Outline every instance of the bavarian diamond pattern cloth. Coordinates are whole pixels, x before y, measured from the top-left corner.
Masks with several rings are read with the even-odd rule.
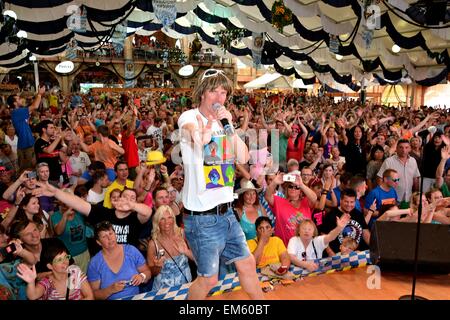
[[[322,274],[326,274],[338,271],[345,271],[354,268],[363,267],[370,263],[370,254],[369,249],[365,251],[357,252],[353,252],[348,255],[338,255],[322,259],[316,261],[319,265],[319,270],[313,272],[297,267],[291,266],[290,271],[297,276],[307,277],[308,276],[316,276]],[[155,291],[148,292],[129,297],[123,298],[120,300],[185,300],[187,297],[190,283],[184,285],[165,288]],[[209,296],[214,296],[241,289],[237,273],[230,273],[220,280],[217,285],[213,288],[209,294]],[[259,274],[260,281],[271,280],[266,276]]]

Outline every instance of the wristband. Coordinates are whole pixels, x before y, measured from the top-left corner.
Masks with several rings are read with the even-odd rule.
[[[374,213],[374,210],[369,208],[368,211]]]
[[[145,281],[147,277],[144,273],[141,273],[138,275],[142,276],[144,281]]]

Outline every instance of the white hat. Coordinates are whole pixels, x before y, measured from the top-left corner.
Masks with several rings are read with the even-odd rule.
[[[250,190],[254,190],[257,192],[261,191],[262,188],[256,188],[252,182],[246,179],[242,179],[240,184],[241,186],[242,187],[235,192],[238,194],[240,194]]]

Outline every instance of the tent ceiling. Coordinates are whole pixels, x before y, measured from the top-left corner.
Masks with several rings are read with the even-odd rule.
[[[170,30],[164,32],[173,38],[191,37],[196,33],[219,55],[239,57],[246,64],[252,65],[252,53],[250,49],[252,41],[252,32],[266,32],[266,40],[262,60],[263,64],[272,65],[283,75],[295,75],[307,84],[320,75],[331,75],[334,81],[350,86],[363,78],[373,80],[374,75],[383,80],[399,81],[406,73],[417,82],[424,85],[432,85],[446,79],[450,62],[448,51],[450,47],[450,28],[428,29],[408,23],[389,10],[388,6],[404,10],[417,0],[383,0],[379,3],[381,16],[381,29],[375,30],[371,47],[366,50],[362,36],[363,25],[361,0],[284,0],[285,5],[293,11],[294,23],[286,27],[281,34],[271,24],[271,8],[274,0],[177,0],[178,18]],[[0,67],[16,69],[28,64],[27,54],[52,55],[63,52],[66,44],[75,38],[81,48],[96,49],[103,39],[108,39],[116,22],[127,19],[129,34],[135,33],[148,35],[161,29],[161,23],[155,18],[151,1],[143,0],[43,0],[38,1],[4,0],[4,9],[14,10],[18,16],[17,27],[28,32],[28,43],[20,46],[0,46]],[[225,54],[215,45],[213,31],[242,27],[247,29],[246,38]],[[86,33],[75,33],[67,28],[66,22],[73,6],[83,6],[87,11],[88,24]],[[329,34],[339,35],[342,42],[338,52],[345,57],[340,62],[329,51]],[[310,68],[309,78],[304,78],[304,72],[299,71],[297,61],[306,61]],[[403,49],[398,54],[392,53],[391,48],[395,42]],[[353,41],[345,41],[356,27],[357,31]],[[4,35],[0,33],[0,43],[4,42]],[[407,16],[395,11],[409,20]],[[310,53],[317,45],[317,49]]]

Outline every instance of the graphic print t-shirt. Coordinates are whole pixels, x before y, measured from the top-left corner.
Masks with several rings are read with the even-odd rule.
[[[340,245],[343,241],[344,238],[349,237],[353,238],[357,242],[358,246],[358,250],[363,250],[367,249],[367,245],[363,239],[363,230],[368,228],[367,224],[362,213],[355,209],[350,212],[351,219],[347,225],[335,240],[329,243],[329,247],[336,253],[340,252]],[[337,208],[331,212],[326,215],[322,227],[322,232],[326,234],[328,233],[336,227],[336,217],[341,217],[343,213]]]
[[[194,145],[189,133],[183,127],[188,124],[192,124],[198,129],[197,114],[201,117],[204,126],[207,126],[207,120],[196,108],[183,113],[178,120],[178,125],[180,129],[181,139],[180,144],[185,177],[182,198],[183,204],[187,209],[197,211],[204,211],[215,207],[220,204],[233,201],[233,190],[235,174],[234,159],[234,152],[231,139],[225,135],[219,121],[213,121],[212,128],[212,136],[210,142],[203,146]]]
[[[226,186],[234,187],[234,176],[235,172],[234,165],[234,159],[231,140],[224,134],[223,130],[218,130],[220,131],[213,132],[211,141],[206,145],[204,146],[203,159],[204,159],[203,168],[205,180],[205,186],[207,190],[210,189],[220,188]]]
[[[88,221],[94,226],[98,223],[104,221],[109,221],[113,226],[117,239],[117,243],[122,244],[130,244],[138,247],[139,241],[139,236],[143,227],[137,217],[137,212],[132,212],[131,214],[124,218],[119,219],[115,213],[115,209],[106,209],[103,205],[99,204],[100,205],[92,205],[90,213],[88,217]]]
[[[312,211],[309,205],[308,199],[305,197],[301,200],[298,208],[294,207],[289,201],[281,197],[275,195],[272,210],[276,217],[277,221],[275,225],[275,235],[281,238],[286,246],[288,245],[289,241],[296,234],[297,225],[303,220],[312,218]]]

